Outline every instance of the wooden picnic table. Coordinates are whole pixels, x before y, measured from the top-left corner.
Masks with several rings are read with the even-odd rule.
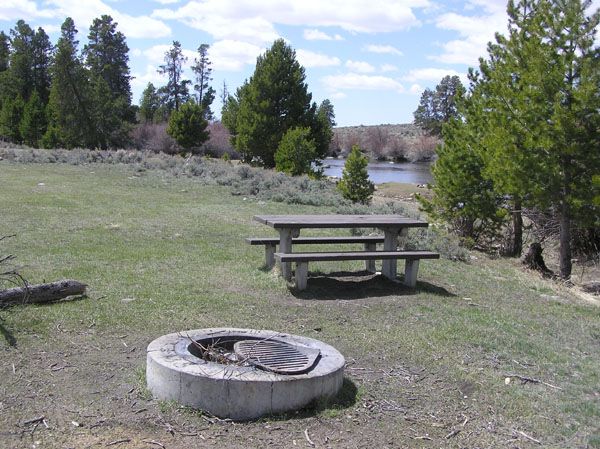
[[[404,246],[408,228],[427,227],[428,223],[424,221],[412,219],[399,215],[339,215],[331,214],[329,215],[257,215],[253,218],[259,222],[272,227],[278,231],[280,236],[279,253],[292,253],[292,238],[298,237],[301,229],[306,228],[318,229],[331,228],[378,228],[384,233],[384,251],[396,251],[399,245]],[[394,279],[396,275],[397,260],[382,260],[382,274],[390,279]],[[291,263],[281,263],[281,275],[288,280],[291,279]]]

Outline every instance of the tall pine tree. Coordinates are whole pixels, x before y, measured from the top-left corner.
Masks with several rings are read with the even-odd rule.
[[[158,73],[167,75],[168,79],[167,85],[160,88],[159,91],[162,97],[162,101],[166,108],[169,115],[174,110],[179,110],[180,106],[189,100],[189,85],[192,81],[182,79],[183,65],[187,60],[187,57],[183,55],[183,51],[179,41],[173,41],[172,47],[164,54],[164,65],[159,66]]]

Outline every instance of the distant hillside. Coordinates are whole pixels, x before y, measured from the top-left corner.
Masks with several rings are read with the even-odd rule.
[[[435,148],[439,140],[426,134],[422,129],[413,124],[385,124],[385,125],[338,127],[334,129],[334,136],[330,152],[332,156],[344,156],[349,152],[353,145],[358,145],[373,159],[381,160],[414,161],[431,160],[435,155]]]

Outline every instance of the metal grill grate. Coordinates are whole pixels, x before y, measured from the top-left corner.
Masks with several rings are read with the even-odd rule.
[[[320,355],[320,350],[286,343],[274,340],[244,340],[234,343],[234,350],[237,356],[244,359],[251,364],[269,371],[281,374],[299,374],[307,372],[312,368]]]

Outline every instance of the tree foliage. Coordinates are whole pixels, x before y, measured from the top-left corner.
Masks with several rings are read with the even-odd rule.
[[[196,77],[196,82],[194,85],[194,89],[197,93],[197,103],[203,107],[204,111],[204,118],[207,120],[211,120],[214,118],[211,107],[215,97],[215,91],[210,85],[212,70],[211,66],[212,64],[208,56],[209,44],[201,44],[198,49],[198,53],[199,57],[195,59],[195,63],[191,68]]]
[[[244,84],[237,89],[235,96],[229,96],[222,112],[222,120],[233,135],[233,144],[247,161],[253,161],[267,167],[275,167],[275,153],[282,138],[289,129],[299,127],[310,128],[311,138],[315,141],[317,157],[323,157],[327,150],[329,142],[317,117],[317,104],[311,103],[312,95],[308,92],[304,69],[297,61],[295,51],[280,38],[262,55],[258,57],[254,73]]]
[[[465,191],[459,203],[472,204],[484,194],[514,201],[513,207],[517,210],[519,204],[555,216],[560,229],[560,276],[567,279],[571,272],[573,229],[599,226],[600,210],[593,200],[598,191],[593,182],[600,169],[600,65],[599,50],[595,43],[595,35],[600,19],[600,11],[586,16],[592,2],[575,0],[519,0],[508,3],[508,36],[496,35],[496,41],[488,45],[488,57],[480,61],[479,71],[471,73],[471,88],[466,103],[466,115],[458,122],[444,127],[445,144],[439,155],[434,172],[436,179],[436,200],[445,214],[457,217],[456,201],[452,201],[453,185],[462,190],[476,177],[469,164],[458,162],[444,173],[439,168],[461,155],[468,154],[477,161],[476,176],[486,184]],[[464,151],[471,138],[475,139],[469,154]],[[446,189],[442,187],[446,176],[458,179],[457,183],[448,178]]]
[[[368,159],[362,154],[358,145],[354,145],[346,160],[344,168],[342,173],[342,177],[337,186],[343,197],[350,200],[355,203],[368,204],[372,197],[374,190],[374,185],[369,179],[367,168],[368,164]]]
[[[167,133],[177,141],[177,143],[187,150],[200,146],[209,139],[209,134],[207,130],[208,123],[204,118],[204,114],[202,106],[198,104],[193,100],[190,100],[181,106],[179,110],[172,112],[168,122]]]
[[[295,176],[313,173],[312,164],[316,156],[316,146],[314,141],[311,137],[311,132],[309,128],[292,128],[286,132],[281,140],[275,155],[276,170]]]
[[[458,76],[448,76],[443,78],[433,91],[427,88],[422,94],[419,105],[414,114],[415,125],[416,124],[431,134],[437,136],[441,136],[442,125],[457,116],[457,102],[465,94],[465,89]]]
[[[188,101],[190,97],[189,90],[189,85],[191,81],[182,78],[183,64],[187,61],[187,57],[183,55],[183,51],[179,41],[173,41],[172,47],[164,53],[164,60],[165,64],[159,66],[158,73],[167,75],[168,80],[166,85],[160,88],[159,92],[163,98],[161,102],[165,105],[169,115],[173,111],[179,110],[180,106]]]

